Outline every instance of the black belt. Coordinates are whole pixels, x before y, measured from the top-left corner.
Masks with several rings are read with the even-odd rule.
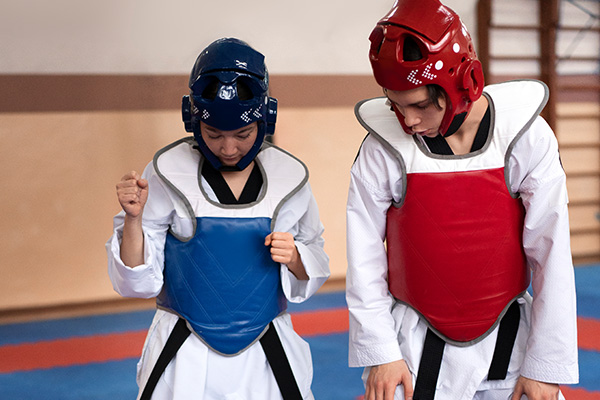
[[[264,351],[284,400],[301,400],[302,398],[296,381],[294,377],[288,360],[276,330],[271,322],[267,330],[260,340],[261,345]],[[141,395],[140,400],[150,400],[151,397],[160,377],[168,365],[184,342],[191,333],[184,319],[179,318],[172,331],[153,369]]]
[[[445,341],[438,336],[430,329],[428,329],[425,340],[417,377],[413,398],[415,400],[433,400],[435,396],[436,387],[445,345]],[[506,378],[508,368],[518,329],[520,318],[520,309],[517,301],[514,301],[510,306],[500,322],[498,330],[498,335],[492,360],[488,374],[488,380],[502,380]]]
[[[273,372],[278,386],[282,394],[284,400],[302,400],[301,394],[290,365],[277,332],[271,321],[268,329],[260,339],[260,343],[263,348],[264,352]]]

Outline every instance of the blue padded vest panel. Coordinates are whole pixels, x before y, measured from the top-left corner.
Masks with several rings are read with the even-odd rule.
[[[182,242],[169,233],[166,240],[165,253],[164,287],[157,299],[158,306],[173,311],[185,319],[198,337],[216,352],[227,355],[239,354],[260,337],[269,323],[286,308],[287,304],[282,290],[280,278],[280,264],[272,261],[269,247],[264,245],[264,239],[270,232],[271,218],[235,218],[199,217],[195,236],[187,242]]]

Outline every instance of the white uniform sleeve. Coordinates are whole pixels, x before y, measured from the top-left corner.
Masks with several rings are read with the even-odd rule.
[[[307,184],[284,205],[278,215],[275,230],[289,232],[294,236],[295,243],[309,278],[308,280],[298,280],[285,265],[281,265],[281,277],[284,293],[289,301],[297,303],[304,301],[314,294],[330,276],[329,259],[324,250],[324,240],[322,236],[324,229],[320,220],[318,208],[309,184]]]
[[[578,379],[576,309],[574,274],[571,256],[567,203],[566,178],[559,159],[558,144],[551,129],[542,118],[538,118],[527,133],[517,142],[509,161],[510,181],[512,192],[520,192],[526,212],[523,242],[529,266],[533,272],[532,284],[533,294],[531,328],[521,373],[525,377],[546,382],[559,383],[576,383]]]
[[[150,298],[159,294],[163,284],[164,247],[167,230],[171,221],[174,208],[171,199],[167,194],[159,178],[150,163],[141,176],[149,181],[149,194],[143,215],[144,245],[144,264],[137,266],[126,266],[120,258],[120,245],[122,237],[124,216],[124,212],[117,214],[113,221],[113,234],[106,244],[108,259],[108,273],[113,286],[116,292],[125,297]]]
[[[400,189],[400,172],[395,160],[384,150],[372,136],[368,136],[362,146],[359,154],[351,170],[351,178],[347,204],[347,250],[348,266],[346,288],[346,298],[349,310],[349,363],[350,367],[372,366],[399,360],[402,356],[391,311],[393,300],[388,291],[387,278],[387,257],[384,243],[387,211],[391,204],[394,193]]]

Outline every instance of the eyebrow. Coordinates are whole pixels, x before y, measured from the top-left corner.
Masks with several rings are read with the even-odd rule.
[[[415,106],[424,106],[432,103],[431,99],[427,98],[426,99],[412,103],[407,105],[408,107]],[[400,104],[394,101],[388,97],[388,100],[398,106],[400,106]]]

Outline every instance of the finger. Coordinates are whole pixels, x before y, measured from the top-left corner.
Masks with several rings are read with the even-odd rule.
[[[119,200],[123,203],[135,203],[139,202],[140,199],[138,194],[133,193],[131,194],[125,194],[119,195]]]
[[[414,393],[414,391],[412,381],[412,377],[409,373],[407,377],[405,374],[405,378],[402,380],[401,384],[403,385],[404,391],[405,400],[412,400]]]
[[[366,390],[365,396],[365,400],[377,400],[377,394],[375,388],[372,386],[374,385],[367,385]]]
[[[271,255],[272,259],[278,262],[282,262],[286,263],[291,260],[291,253],[287,252],[279,251],[273,251],[273,249],[271,249]]]
[[[386,386],[384,394],[384,400],[394,400],[396,386],[393,386],[389,385],[391,386]]]
[[[272,241],[271,244],[271,252],[275,251],[279,253],[280,254],[284,253],[288,254],[291,253],[293,247],[287,243],[279,241]]]
[[[512,397],[511,395],[511,400],[520,400],[522,395],[521,391],[517,390],[516,389],[513,393]]]
[[[272,241],[272,236],[273,234],[272,233],[268,235],[265,238],[265,240],[264,245],[267,246],[271,245]]]
[[[137,184],[140,188],[144,189],[148,187],[148,181],[145,179],[139,179],[137,180]]]
[[[272,232],[272,239],[275,240],[281,240],[286,241],[293,240],[293,236],[288,232]]]
[[[139,179],[139,176],[137,172],[135,171],[130,171],[121,178],[122,181],[127,180],[131,180],[131,179],[135,180]]]
[[[125,184],[123,185],[117,185],[117,192],[120,193],[138,193],[140,192],[140,188],[138,186],[129,184]]]
[[[288,248],[290,249],[296,246],[295,245],[294,239],[290,234],[289,236],[283,237],[273,237],[272,240],[272,246],[283,248]]]
[[[291,261],[291,257],[288,254],[284,253],[275,253],[271,252],[271,257],[273,260],[273,261],[286,264],[290,262]]]
[[[138,185],[137,186],[137,181],[130,179],[131,180],[127,180],[121,181],[116,184],[116,188],[118,189],[123,188],[133,188],[137,189]]]

